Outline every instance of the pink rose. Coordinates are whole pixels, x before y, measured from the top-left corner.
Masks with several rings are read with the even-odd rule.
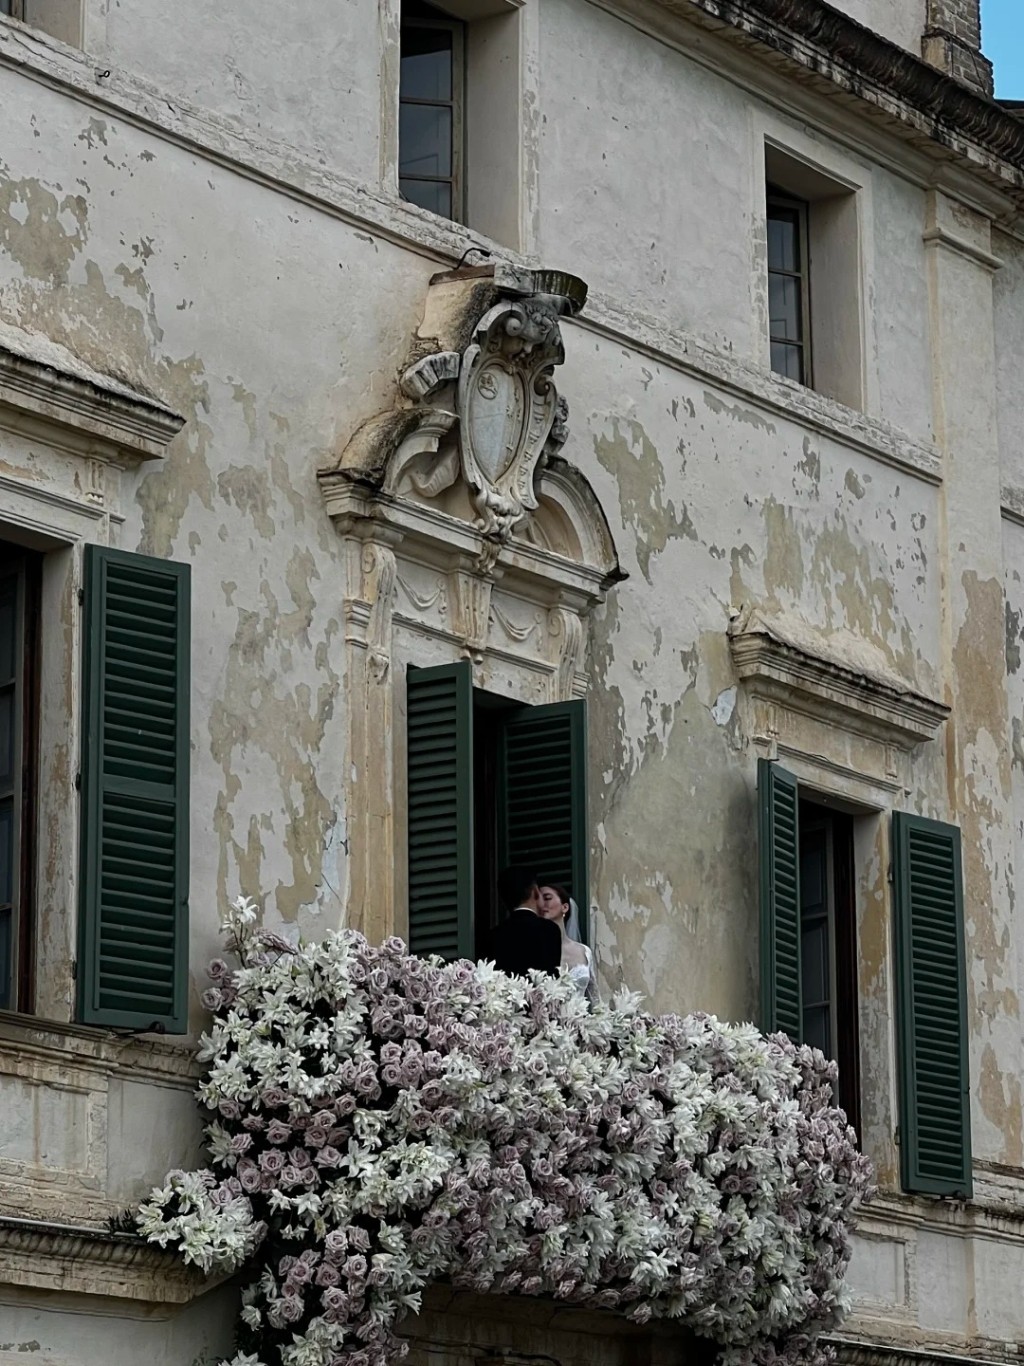
[[[251,1194],[259,1190],[261,1185],[261,1175],[259,1170],[252,1162],[245,1166],[244,1170],[240,1169],[239,1177],[243,1191]]]

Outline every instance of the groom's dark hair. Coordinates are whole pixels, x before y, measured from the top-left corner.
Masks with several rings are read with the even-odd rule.
[[[503,909],[510,912],[523,904],[538,885],[536,873],[526,865],[512,865],[502,870],[498,879],[498,896]]]

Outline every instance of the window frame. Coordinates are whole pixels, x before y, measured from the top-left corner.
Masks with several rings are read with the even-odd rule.
[[[856,908],[853,880],[853,841],[852,818],[845,813],[814,799],[816,794],[801,795],[801,787],[798,781],[798,837],[801,847],[805,835],[819,829],[825,832],[826,897],[829,965],[830,1054],[839,1068],[838,1100],[857,1134],[861,1131],[860,1108],[861,1101],[859,1003],[857,975],[858,951]],[[801,982],[801,1017],[807,1008],[803,982]],[[804,908],[801,903],[801,926]]]
[[[801,361],[801,378],[795,381],[804,387],[813,388],[813,354],[811,324],[811,282],[809,214],[810,202],[785,192],[769,183],[766,188],[766,271],[770,294],[770,279],[775,274],[798,279],[800,284],[800,340],[778,337],[772,334],[770,303],[767,310],[768,320],[769,361],[773,373],[789,379],[793,378],[771,364],[771,347],[776,344],[799,347]],[[781,210],[796,217],[800,269],[794,272],[771,266],[768,226],[773,217],[773,210]]]
[[[465,151],[466,65],[466,22],[454,16],[449,16],[420,0],[430,13],[415,12],[409,15],[409,0],[403,0],[400,19],[399,59],[397,188],[400,197],[406,202],[415,204],[402,191],[402,181],[450,185],[452,214],[434,214],[445,221],[464,224],[466,219]],[[401,89],[402,40],[407,27],[446,31],[452,35],[451,63],[451,100],[433,100],[403,96]],[[402,109],[405,105],[432,108],[451,108],[451,173],[450,177],[402,175],[401,117]]]
[[[547,702],[527,702],[476,686],[469,660],[423,667],[407,662],[405,723],[407,941],[413,953],[439,952],[446,957],[479,957],[487,952],[493,930],[503,915],[497,896],[499,870],[508,864],[534,863],[512,844],[529,836],[529,818],[524,819],[522,802],[513,816],[511,794],[522,797],[522,764],[515,778],[508,763],[509,728],[514,728],[525,745],[542,761],[561,767],[567,797],[563,825],[565,863],[556,858],[546,867],[538,846],[534,874],[569,883],[578,905],[582,936],[588,939],[590,829],[587,802],[586,703],[581,697]]]
[[[25,22],[25,11],[24,13],[25,0],[0,0],[0,15]],[[7,8],[3,8],[6,3]]]
[[[3,572],[17,575],[15,695],[16,699],[14,778],[13,789],[14,833],[13,837],[11,971],[7,1011],[30,1014],[34,1006],[36,811],[38,797],[41,615],[40,599],[42,555],[3,539],[0,543]]]
[[[805,1003],[802,955],[803,892],[801,883],[802,835],[807,827],[826,823],[831,827],[827,865],[830,951],[832,986],[832,1055],[840,1071],[835,1098],[858,1136],[861,1132],[860,1011],[857,971],[858,926],[854,879],[854,843],[853,816],[814,787],[809,787],[776,760],[758,758],[759,847],[761,974],[761,1025],[766,1032],[786,1032],[796,1042],[802,1042]]]

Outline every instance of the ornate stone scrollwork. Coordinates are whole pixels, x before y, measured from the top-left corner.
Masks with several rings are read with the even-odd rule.
[[[486,537],[503,543],[527,513],[538,506],[533,482],[540,459],[559,450],[567,436],[568,405],[557,393],[552,374],[565,357],[559,323],[561,317],[579,311],[586,288],[572,276],[537,273],[527,279],[537,291],[498,299],[479,318],[463,351],[439,350],[418,358],[401,374],[400,389],[415,405],[421,420],[403,439],[397,457],[402,467],[427,449],[439,453],[432,465],[408,469],[412,486],[424,496],[437,497],[461,475],[469,489],[478,527]],[[457,445],[443,448],[442,443],[449,430],[455,432]],[[516,285],[521,292],[528,282],[517,276]]]
[[[458,384],[458,408],[461,427],[462,473],[469,487],[483,532],[504,539],[525,513],[538,505],[533,485],[535,469],[551,433],[559,403],[552,372],[564,358],[557,309],[549,299],[536,298],[526,302],[504,302],[487,311],[463,357]]]

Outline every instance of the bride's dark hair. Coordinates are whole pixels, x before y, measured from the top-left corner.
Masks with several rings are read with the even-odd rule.
[[[540,888],[547,887],[555,892],[563,906],[569,908],[571,901],[571,894],[569,888],[563,884],[542,877],[538,879],[538,885]]]

